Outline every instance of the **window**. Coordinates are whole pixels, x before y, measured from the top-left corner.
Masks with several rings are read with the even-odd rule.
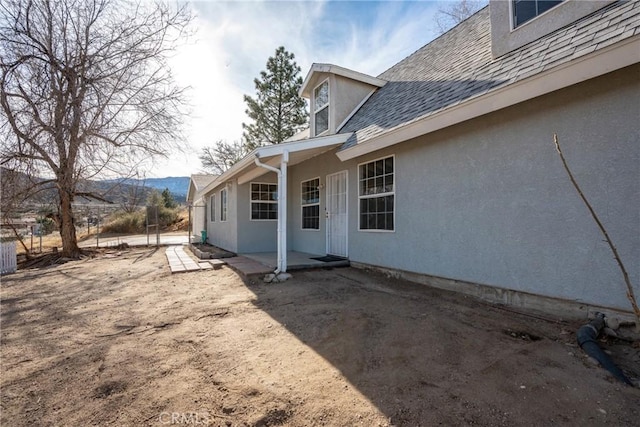
[[[377,230],[394,231],[394,157],[391,156],[386,158],[359,165],[359,220],[360,230]]]
[[[513,20],[513,24],[514,28],[534,18],[561,3],[564,0],[512,0]]]
[[[301,182],[302,227],[302,229],[311,230],[319,230],[320,218],[320,208],[319,204],[320,200],[320,191],[319,189],[320,181],[319,177],[314,179]]]
[[[210,198],[210,221],[213,222],[215,221],[215,195],[212,195]]]
[[[223,189],[220,193],[221,216],[220,219],[222,221],[227,221],[227,190]]]
[[[314,112],[315,132],[316,136],[329,129],[329,84],[328,80],[326,80],[314,89]]]
[[[251,220],[277,220],[277,184],[259,183],[251,183]]]

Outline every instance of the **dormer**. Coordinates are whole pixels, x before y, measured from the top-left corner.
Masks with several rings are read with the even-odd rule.
[[[572,23],[617,0],[490,0],[491,38],[493,58],[496,58],[521,47],[546,35]]]
[[[331,64],[322,64],[314,63],[308,73],[300,90],[300,96],[310,100],[310,137],[323,136],[335,134],[344,124],[376,90],[384,85],[387,81]]]

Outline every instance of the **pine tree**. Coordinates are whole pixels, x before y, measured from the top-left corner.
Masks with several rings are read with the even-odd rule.
[[[176,208],[178,205],[173,196],[168,188],[165,188],[161,193],[163,205],[167,208],[172,209]]]
[[[244,99],[248,107],[246,113],[254,122],[250,124],[243,123],[244,137],[248,150],[267,144],[278,144],[297,133],[308,122],[308,114],[305,101],[297,94],[304,81],[300,75],[301,69],[294,60],[294,54],[288,52],[281,46],[276,51],[275,56],[268,59],[266,66],[267,70],[260,73],[260,78],[253,79],[256,89],[256,99],[245,94]]]

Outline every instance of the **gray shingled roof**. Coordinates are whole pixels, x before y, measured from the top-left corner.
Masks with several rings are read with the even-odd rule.
[[[380,75],[388,83],[374,94],[340,131],[356,133],[340,148],[344,149],[363,142],[494,90],[517,82],[640,33],[640,1],[614,3],[582,19],[496,59],[492,58],[491,49],[489,7],[485,8],[437,39],[428,44]]]
[[[203,189],[217,178],[218,175],[204,174],[192,174],[190,178],[193,182],[195,186],[198,191]]]

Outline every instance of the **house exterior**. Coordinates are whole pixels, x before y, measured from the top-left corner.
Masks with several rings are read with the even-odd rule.
[[[380,268],[407,278],[508,303],[544,307],[543,301],[560,301],[582,307],[593,306],[630,310],[623,278],[603,237],[568,178],[552,141],[556,133],[571,169],[613,240],[640,296],[640,129],[640,2],[582,1],[527,2],[537,7],[525,9],[518,1],[490,1],[490,5],[375,78],[331,64],[313,64],[300,93],[310,101],[310,134],[307,139],[259,148],[205,187],[201,193],[216,206],[207,219],[209,243],[237,253],[279,251],[279,270],[286,270],[286,250],[343,256],[356,266]]]
[[[206,194],[204,192],[208,185],[214,182],[218,175],[198,174],[191,175],[187,196],[187,200],[190,205],[190,230],[192,234],[198,234],[199,238],[202,230],[207,230],[208,223],[207,200]]]

